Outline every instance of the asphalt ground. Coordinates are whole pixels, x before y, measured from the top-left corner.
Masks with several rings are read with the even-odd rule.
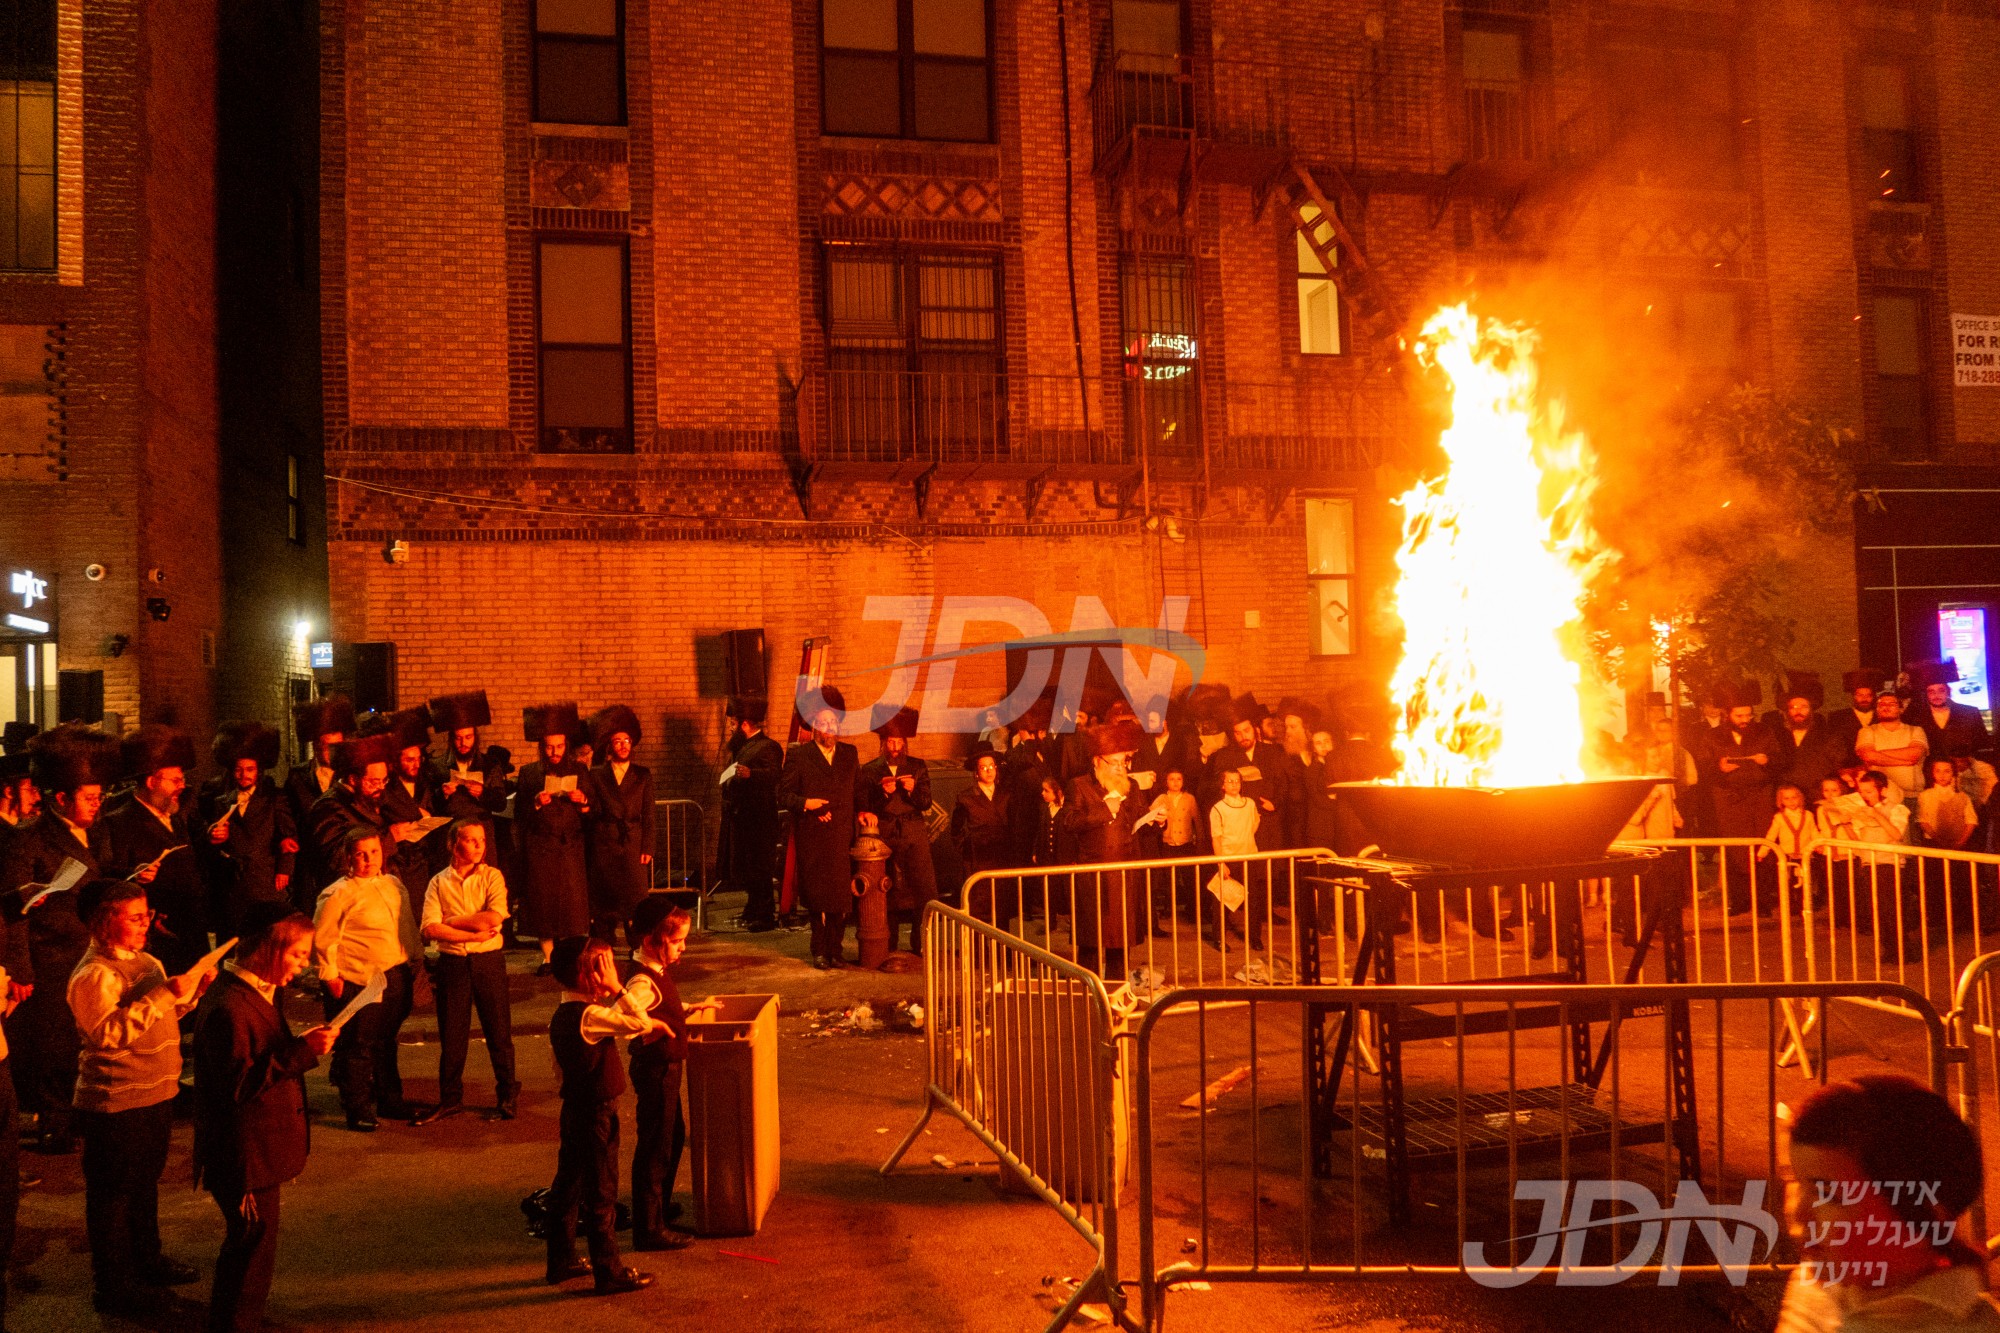
[[[1088,1272],[1091,1250],[1044,1202],[1001,1191],[992,1154],[948,1116],[935,1116],[897,1174],[884,1178],[876,1169],[922,1111],[925,1042],[891,1027],[861,1034],[827,1022],[865,999],[880,1015],[922,995],[922,975],[813,971],[803,931],[748,935],[723,930],[727,900],[679,967],[684,995],[778,994],[783,1181],[760,1235],[696,1240],[683,1252],[627,1256],[660,1279],[649,1291],[607,1299],[543,1283],[543,1246],[528,1236],[518,1203],[553,1174],[557,1101],[545,1026],[557,995],[527,950],[510,955],[517,1051],[525,1087],[519,1120],[491,1123],[474,1113],[421,1129],[387,1120],[374,1136],[346,1131],[322,1068],[307,1078],[315,1120],[312,1159],[304,1176],[285,1189],[281,1248],[270,1314],[277,1326],[301,1329],[541,1330],[566,1322],[580,1328],[1027,1330],[1043,1327],[1068,1281]],[[1166,1327],[1176,1330],[1328,1329],[1537,1331],[1621,1325],[1621,1333],[1771,1328],[1774,1292],[1728,1293],[1706,1286],[1492,1291],[1453,1279],[1334,1279],[1310,1285],[1229,1285],[1173,1293]],[[40,1183],[24,1190],[8,1327],[19,1332],[93,1327],[78,1158],[22,1155]],[[198,1329],[222,1224],[212,1201],[189,1186],[188,1126],[178,1125],[161,1201],[167,1252],[203,1269],[204,1282],[178,1290],[141,1324],[104,1318],[104,1328]],[[1206,1066],[1184,1039],[1163,1044],[1159,1078],[1162,1251],[1196,1226],[1186,1148],[1196,1113],[1177,1110],[1178,1096],[1231,1060],[1232,1029],[1219,1018]],[[1274,1141],[1297,1138],[1296,1049],[1272,1023],[1258,1057],[1292,1069],[1291,1094],[1275,1074],[1253,1105],[1246,1090],[1224,1094],[1209,1118],[1210,1133],[1240,1145],[1256,1121]],[[1831,1040],[1845,1070],[1910,1064],[1909,1025],[1862,1013],[1834,1024]],[[421,1010],[406,1028],[402,1067],[411,1098],[435,1097],[435,1018]],[[1724,1050],[1733,1100],[1762,1085],[1762,1043],[1713,1039],[1714,1025],[1697,1021],[1697,1047]],[[491,1102],[490,1068],[476,1039],[468,1066],[468,1102]],[[1246,1216],[1218,1202],[1213,1245],[1242,1244]],[[1762,1120],[1745,1113],[1731,1135],[1745,1158],[1762,1153]],[[294,999],[294,1022],[313,1021],[314,1005]],[[1127,1193],[1128,1256],[1137,1230]],[[623,1134],[628,1159],[632,1131],[628,1099]],[[688,1202],[687,1167],[677,1197]],[[1634,1033],[1635,1058],[1649,1047]]]

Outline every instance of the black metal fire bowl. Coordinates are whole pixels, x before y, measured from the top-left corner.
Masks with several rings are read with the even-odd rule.
[[[1337,783],[1330,786],[1388,858],[1440,866],[1494,868],[1578,863],[1600,859],[1659,777],[1597,779],[1571,784],[1508,788],[1407,786],[1370,783]]]

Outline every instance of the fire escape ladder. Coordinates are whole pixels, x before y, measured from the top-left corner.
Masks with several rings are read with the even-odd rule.
[[[1315,170],[1294,157],[1287,170],[1288,177],[1273,192],[1283,202],[1297,231],[1303,236],[1349,308],[1352,327],[1373,341],[1393,338],[1402,321],[1392,299],[1382,292],[1367,256],[1343,218],[1343,209],[1332,205],[1315,176]],[[1337,191],[1348,214],[1359,213],[1359,196],[1336,168],[1323,167],[1339,182]],[[1321,223],[1330,224],[1333,236],[1323,236]]]

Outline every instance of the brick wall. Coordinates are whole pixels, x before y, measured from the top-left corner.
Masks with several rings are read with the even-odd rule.
[[[832,633],[843,665],[883,658],[857,611],[863,591],[1004,591],[1050,605],[1099,587],[1149,623],[1161,592],[1199,591],[1195,616],[1221,677],[1262,690],[1328,685],[1340,671],[1385,673],[1396,628],[1387,597],[1400,516],[1389,503],[1425,456],[1413,386],[1391,347],[1364,344],[1339,359],[1299,355],[1293,239],[1263,177],[1179,181],[1098,171],[1090,87],[1110,35],[1108,4],[1068,7],[1070,158],[1065,164],[1057,15],[1046,2],[995,5],[994,144],[948,145],[821,136],[815,0],[725,0],[693,23],[663,0],[628,0],[629,134],[561,134],[527,123],[527,5],[435,10],[412,26],[393,6],[352,4],[329,27],[324,63],[325,328],[335,633],[400,643],[405,696],[473,683],[453,662],[469,625],[548,623],[545,635],[508,633],[484,680],[507,711],[550,692],[598,703],[621,691],[709,745],[716,711],[690,684],[703,634],[760,623],[782,657],[807,633]],[[1642,291],[1726,288],[1745,302],[1747,372],[1778,391],[1864,427],[1847,63],[1879,15],[1823,0],[1745,6],[1684,2],[1612,11],[1580,0],[1474,7],[1522,19],[1564,168],[1497,185],[1457,163],[1460,7],[1365,6],[1307,25],[1271,1],[1191,7],[1195,85],[1221,88],[1231,61],[1267,61],[1292,141],[1324,188],[1355,187],[1347,206],[1381,290],[1408,311],[1503,286],[1622,346],[1618,306]],[[823,248],[848,241],[998,254],[1009,374],[1061,386],[1081,358],[1102,447],[1123,447],[1120,254],[1184,255],[1197,273],[1207,438],[1217,448],[1287,429],[1343,447],[1338,465],[1182,467],[1151,459],[1144,493],[1131,469],[1023,464],[823,466],[793,385],[824,368]],[[535,229],[622,232],[632,243],[638,457],[559,458],[533,453],[532,294],[526,257]],[[1593,174],[1607,121],[1602,54],[1608,43],[1673,39],[1731,51],[1742,112],[1742,189],[1645,189]],[[1307,658],[1300,493],[1354,493],[1360,504],[1364,654],[1346,667]],[[1837,674],[1854,656],[1854,582],[1843,552],[1799,570],[1800,664]],[[1937,27],[1940,115],[1970,106],[1995,24],[1960,7]],[[1975,255],[1989,227],[1987,148],[1972,142],[1947,151],[1953,246]],[[535,192],[547,159],[600,163],[608,201],[585,208]],[[1076,430],[1076,393],[1016,391],[1013,423]],[[1139,525],[1146,503],[1192,536],[1178,545]],[[398,537],[416,546],[410,565],[388,566],[379,548]]]

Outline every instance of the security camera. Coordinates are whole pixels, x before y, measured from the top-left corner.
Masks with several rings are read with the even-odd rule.
[[[384,549],[384,558],[389,563],[398,565],[407,564],[410,558],[410,547],[408,542],[399,539],[390,541]]]
[[[158,585],[163,585],[166,581],[166,573],[162,567],[153,567],[148,569],[146,577],[149,582]]]
[[[145,600],[145,608],[150,617],[155,621],[164,622],[169,619],[171,612],[170,604],[165,597],[152,597]]]
[[[129,645],[129,636],[121,633],[109,635],[104,645],[104,655],[113,658],[121,657]]]
[[[99,563],[91,563],[86,566],[83,571],[85,578],[91,582],[101,582],[107,577],[107,571],[105,566]]]

